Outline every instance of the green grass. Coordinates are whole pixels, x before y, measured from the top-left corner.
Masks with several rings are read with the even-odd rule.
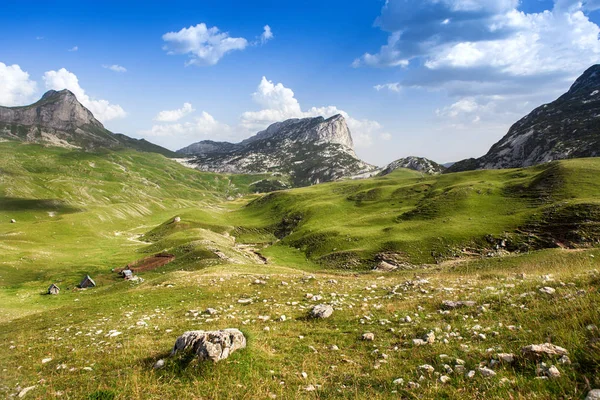
[[[470,172],[432,177],[406,170],[364,181],[345,181],[254,196],[252,183],[274,177],[208,174],[189,169],[159,155],[128,152],[91,153],[0,142],[0,378],[0,398],[16,394],[19,388],[37,385],[24,398],[114,399],[281,398],[373,399],[402,398],[505,398],[526,399],[584,398],[589,388],[600,387],[599,286],[598,211],[600,159],[571,160],[520,170]],[[497,377],[466,379],[462,373],[450,373],[450,383],[440,384],[438,375],[419,372],[418,366],[428,363],[440,374],[459,357],[471,371],[501,352],[520,354],[521,346],[549,341],[569,350],[569,366],[547,359],[562,372],[558,380],[536,380],[536,363],[518,356],[515,364],[496,367]],[[153,363],[166,356],[178,335],[190,329],[216,329],[238,327],[248,337],[248,347],[219,364],[198,363],[189,353],[167,359],[164,369],[153,370]],[[164,250],[176,255],[175,261],[153,271],[140,273],[144,283],[124,282],[112,269]],[[316,303],[330,303],[336,308],[331,319],[316,321],[305,317]],[[384,256],[412,269],[386,273],[372,272],[372,267]],[[483,306],[441,313],[442,300],[472,300]],[[415,347],[411,340],[435,330],[435,344]],[[76,290],[77,283],[88,273],[99,283],[95,289]],[[220,310],[216,316],[189,314],[189,310],[202,311],[209,307]],[[53,281],[62,289],[58,296],[43,295]],[[422,286],[408,285],[417,275],[430,281]],[[360,340],[364,332],[376,334],[373,343]],[[557,289],[553,296],[539,292],[544,285]],[[494,249],[503,238],[510,253]],[[238,304],[238,298],[254,298],[251,305]],[[318,301],[307,299],[307,293],[324,297]],[[111,329],[123,332],[115,337],[106,336]],[[419,382],[420,388],[408,388],[408,381]],[[266,280],[265,286],[252,283],[257,279]],[[408,314],[414,322],[402,322]],[[401,377],[404,385],[392,384]]]

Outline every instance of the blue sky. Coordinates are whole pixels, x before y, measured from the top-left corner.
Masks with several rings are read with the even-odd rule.
[[[4,0],[0,20],[0,105],[30,104],[48,89],[69,88],[110,130],[148,139],[173,150],[203,139],[238,141],[280,119],[344,113],[355,138],[357,154],[379,166],[403,156],[420,155],[444,162],[480,155],[505,134],[510,125],[536,107],[561,95],[578,75],[600,59],[598,0],[471,0],[253,1],[93,2]]]

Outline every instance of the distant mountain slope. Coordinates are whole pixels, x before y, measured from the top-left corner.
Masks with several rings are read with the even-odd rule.
[[[401,168],[405,168],[433,175],[443,173],[446,169],[445,167],[433,161],[426,158],[420,157],[409,156],[409,157],[399,159],[391,163],[384,168],[380,173],[381,176],[391,173],[397,169]]]
[[[492,147],[486,155],[480,158],[464,160],[451,166],[447,172],[454,172],[478,169],[494,169],[524,167],[555,160],[563,159],[600,156],[600,65],[594,65],[575,81],[569,91],[553,102],[539,107],[511,127],[507,135]]]
[[[79,102],[73,93],[66,89],[59,91],[51,90],[44,94],[40,100],[33,104],[19,107],[0,107],[0,138],[35,143],[47,144],[70,148],[82,148],[88,150],[104,148],[116,149],[125,147],[142,151],[159,153],[169,157],[177,156],[174,152],[146,141],[134,139],[122,134],[114,134],[108,130],[94,117],[92,113]]]
[[[345,177],[377,173],[377,168],[360,160],[353,151],[353,142],[350,131],[343,116],[336,115],[327,119],[322,117],[298,119],[291,119],[273,124],[256,135],[237,144],[208,141],[199,142],[178,151],[178,153],[197,156],[192,162],[199,169],[204,171],[238,173],[251,173],[276,172],[290,175],[292,183],[296,186],[304,186],[317,183],[332,181]]]

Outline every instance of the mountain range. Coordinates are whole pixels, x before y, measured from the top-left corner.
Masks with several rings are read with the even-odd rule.
[[[304,186],[347,178],[360,178],[388,174],[399,168],[406,168],[429,174],[434,174],[483,169],[520,168],[562,159],[600,156],[600,65],[594,65],[582,74],[566,93],[553,102],[540,106],[512,126],[506,135],[490,149],[486,155],[457,162],[447,168],[423,157],[407,157],[394,161],[382,169],[362,161],[354,152],[351,132],[343,116],[291,119],[274,123],[264,130],[238,143],[222,142],[207,140],[192,144],[175,152],[149,142],[109,131],[77,99],[70,90],[48,91],[34,104],[18,107],[0,107],[0,139],[10,140],[95,151],[101,149],[130,149],[158,153],[171,158],[185,158],[188,165],[203,171],[227,173],[285,175],[292,186]],[[283,180],[276,188],[290,187]]]

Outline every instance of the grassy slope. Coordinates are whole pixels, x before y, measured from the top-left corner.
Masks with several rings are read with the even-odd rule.
[[[438,176],[423,176],[410,170],[398,171],[387,176],[361,181],[338,182],[271,194],[256,200],[237,212],[238,221],[253,220],[255,230],[277,234],[278,230],[289,234],[267,251],[278,252],[278,247],[291,247],[299,249],[312,260],[326,267],[353,269],[372,269],[381,253],[394,253],[399,260],[414,264],[431,263],[463,255],[463,249],[484,254],[494,250],[494,246],[502,238],[506,238],[508,249],[525,251],[541,247],[556,246],[556,241],[568,245],[578,245],[586,241],[580,225],[566,229],[564,223],[577,215],[582,225],[589,219],[587,226],[590,242],[597,241],[600,186],[596,178],[600,172],[600,159],[584,159],[560,162],[523,170],[480,171]],[[515,234],[519,229],[528,231],[521,234]],[[249,241],[257,240],[250,236]]]
[[[586,391],[586,378],[593,387],[600,368],[597,328],[586,328],[599,320],[597,262],[600,251],[547,250],[523,255],[381,275],[325,270],[323,266],[343,267],[348,251],[361,262],[354,268],[367,268],[381,249],[401,253],[410,263],[433,262],[432,251],[447,255],[462,245],[485,246],[484,235],[503,235],[527,224],[545,227],[570,206],[596,203],[600,190],[597,180],[600,160],[573,160],[525,170],[471,172],[428,178],[407,170],[371,180],[335,183],[225,202],[225,197],[244,191],[260,177],[225,176],[196,172],[156,155],[127,152],[95,154],[0,142],[0,301],[1,395],[15,394],[16,386],[38,385],[25,398],[222,398],[352,398],[530,398],[578,398]],[[451,374],[451,383],[444,385],[426,373],[418,390],[392,384],[393,379],[419,380],[418,366],[427,363],[443,372],[442,354],[465,360],[469,370],[501,351],[518,353],[520,346],[548,340],[568,348],[573,364],[559,367],[563,377],[554,381],[535,381],[535,363],[520,360],[516,365],[497,368],[498,377],[468,381],[459,374]],[[150,366],[167,352],[178,334],[186,330],[239,327],[249,336],[249,347],[218,366],[192,364],[186,356],[167,361],[167,368],[154,372]],[[110,269],[164,249],[177,253],[177,261],[155,271],[143,273],[144,283],[137,285],[122,281]],[[313,303],[304,294],[320,294],[337,309],[331,319],[311,322],[303,317]],[[485,311],[473,309],[439,313],[441,300],[469,299],[488,304]],[[413,278],[415,272],[432,281],[424,287],[408,287],[391,296],[391,289]],[[100,287],[86,291],[72,290],[85,272],[93,275]],[[438,339],[434,345],[414,347],[411,340],[433,329]],[[262,265],[233,240],[252,244],[270,260]],[[219,308],[218,317],[190,316],[188,309]],[[63,288],[59,296],[41,296],[51,281]],[[557,296],[547,296],[537,292],[540,286],[557,287]],[[375,342],[361,342],[360,335],[368,330],[376,334]],[[236,299],[254,297],[254,304],[242,307]],[[266,285],[252,285],[256,277],[268,277]],[[305,270],[316,275],[317,280],[303,280]],[[310,384],[321,385],[315,393],[304,390]],[[400,319],[410,314],[415,322],[406,325]],[[583,221],[594,214],[577,209]],[[112,328],[123,333],[116,337],[105,336]],[[273,321],[261,322],[258,315],[269,315]],[[175,215],[183,217],[180,224],[170,223]],[[515,274],[526,272],[525,280],[515,280]],[[553,282],[540,278],[551,272]],[[285,322],[275,321],[283,314],[289,318]],[[487,334],[485,339],[477,338],[474,332]],[[328,350],[335,343],[341,351]]]

